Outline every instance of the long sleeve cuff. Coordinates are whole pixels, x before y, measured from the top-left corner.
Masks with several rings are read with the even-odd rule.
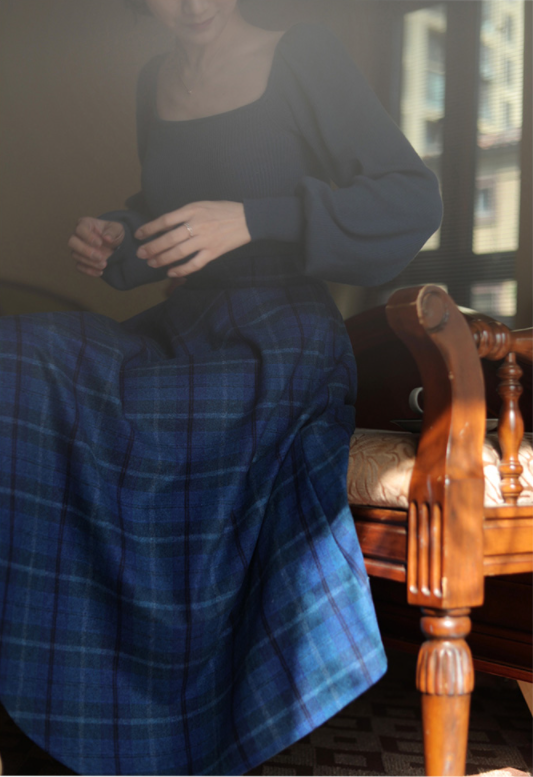
[[[166,278],[168,268],[164,267],[156,269],[149,267],[146,261],[139,259],[136,255],[137,250],[143,243],[137,240],[133,236],[136,230],[146,222],[146,216],[138,212],[120,210],[103,214],[100,218],[112,221],[117,221],[123,224],[125,229],[125,237],[121,244],[110,257],[102,276],[103,280],[113,287],[120,290],[128,290],[144,284],[155,282]]]
[[[276,240],[286,242],[299,242],[303,239],[305,222],[303,205],[301,199],[295,196],[276,197],[249,199],[244,200],[245,217],[252,240]]]

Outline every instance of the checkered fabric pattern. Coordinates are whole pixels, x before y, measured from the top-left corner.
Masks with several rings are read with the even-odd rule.
[[[121,325],[97,314],[62,313],[0,318],[0,631],[0,697],[12,717],[29,736],[67,766],[83,774],[242,774],[310,732],[373,684],[386,670],[364,566],[347,503],[346,480],[349,442],[354,423],[355,364],[344,327],[322,283],[301,278],[270,286],[256,278],[252,287],[178,289],[167,302]]]

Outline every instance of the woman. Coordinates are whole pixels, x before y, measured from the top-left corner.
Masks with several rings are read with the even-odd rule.
[[[441,221],[437,183],[378,103],[337,39],[323,28],[299,24],[283,34],[261,31],[243,21],[236,0],[146,0],[146,7],[175,33],[176,48],[143,68],[138,85],[138,133],[143,191],[128,202],[130,209],[80,221],[69,243],[80,270],[122,289],[170,276],[180,284],[169,300],[121,325],[94,314],[52,314],[2,319],[2,392],[0,697],[14,719],[38,743],[77,772],[107,774],[241,774],[310,732],[374,683],[386,669],[366,576],[346,499],[347,448],[354,423],[355,367],[349,341],[323,280],[372,285],[389,280],[408,263]]]

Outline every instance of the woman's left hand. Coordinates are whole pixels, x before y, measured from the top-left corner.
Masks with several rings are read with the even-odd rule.
[[[169,270],[168,277],[180,278],[195,272],[227,252],[251,242],[251,238],[246,222],[243,203],[224,201],[204,201],[193,203],[163,216],[142,226],[134,235],[136,239],[145,240],[155,235],[160,235],[142,246],[137,253],[138,258],[147,260],[150,266],[156,268],[172,264],[196,253],[189,261]]]

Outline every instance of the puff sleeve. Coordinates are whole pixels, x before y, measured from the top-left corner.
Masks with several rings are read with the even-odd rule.
[[[325,174],[323,180],[307,176],[302,179],[293,197],[270,197],[244,200],[248,228],[253,240],[270,239],[305,242],[306,274],[325,280],[370,286],[388,282],[409,263],[441,223],[442,209],[437,179],[425,165],[382,106],[339,39],[324,27],[304,23],[291,28],[278,44],[285,63],[282,88],[296,131],[301,134],[316,156]]]

